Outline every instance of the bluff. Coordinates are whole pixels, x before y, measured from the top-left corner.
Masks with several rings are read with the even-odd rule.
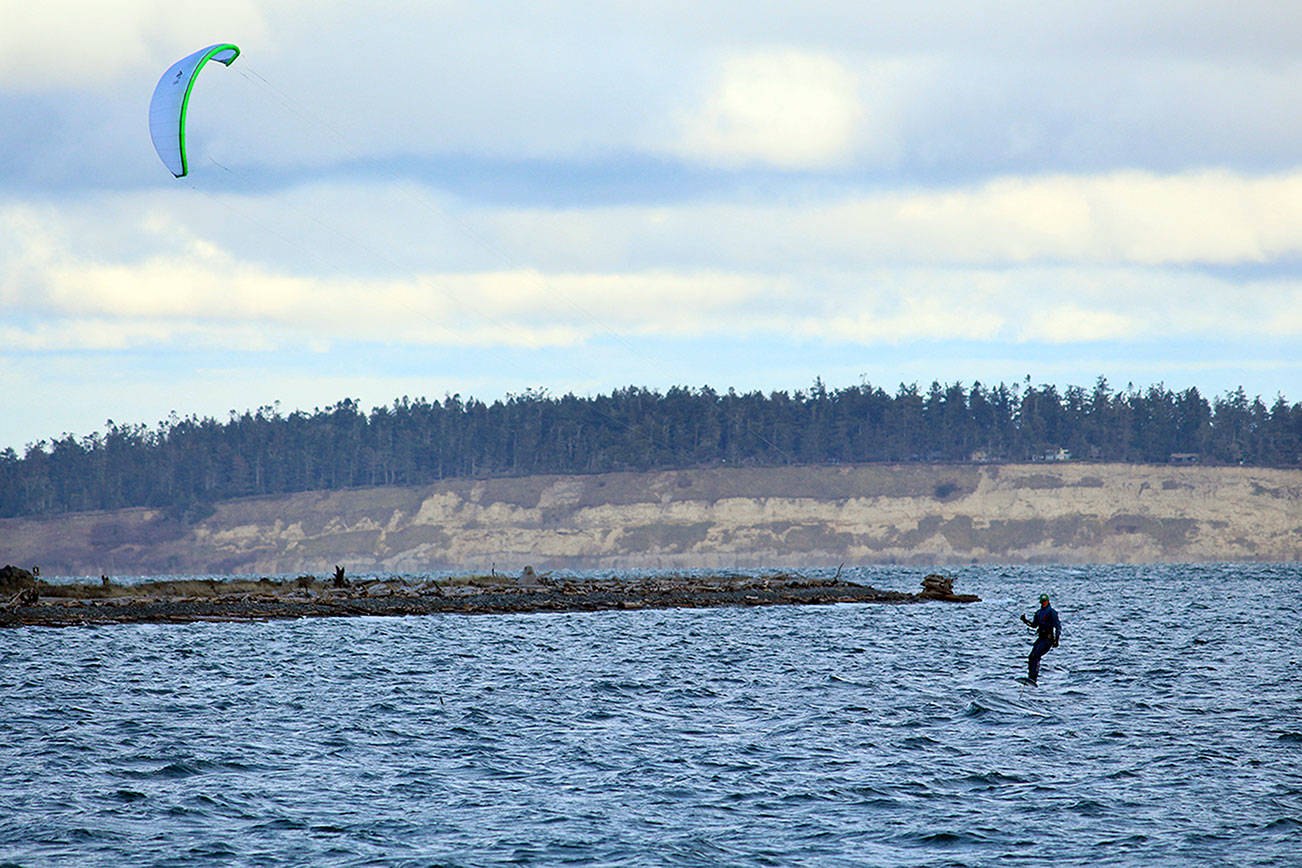
[[[1098,563],[1302,560],[1302,471],[1237,467],[1065,463],[1010,465],[830,465],[770,468],[712,468],[662,472],[456,480],[418,487],[357,489],[227,501],[194,523],[160,510],[144,509],[0,520],[0,562],[41,566],[44,575],[286,574],[327,572],[338,563],[350,572],[461,569],[646,568],[802,567],[839,564]]]

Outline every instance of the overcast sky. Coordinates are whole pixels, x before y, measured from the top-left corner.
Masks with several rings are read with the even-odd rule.
[[[1128,383],[1302,398],[1302,19],[1294,2],[884,2],[384,2],[0,0],[0,449],[123,423],[156,424],[172,412],[217,417],[278,402],[283,413],[358,398],[366,408],[403,396],[496,398],[530,389],[591,394],[629,385],[799,390],[821,377],[828,386],[945,382]],[[244,52],[229,68],[210,63],[197,80],[188,116],[190,177],[175,180],[152,149],[146,115],[155,82],[174,60],[215,42],[235,42]]]

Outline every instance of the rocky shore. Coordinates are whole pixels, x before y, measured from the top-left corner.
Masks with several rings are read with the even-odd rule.
[[[169,623],[253,621],[315,617],[554,612],[659,608],[856,603],[974,602],[978,597],[953,593],[951,578],[927,575],[918,594],[884,590],[836,579],[810,578],[781,572],[766,576],[654,577],[630,580],[556,580],[527,568],[517,578],[498,575],[421,581],[397,578],[351,583],[339,569],[334,580],[305,576],[289,581],[173,581],[124,586],[105,580],[99,585],[52,585],[35,579],[30,573],[6,566],[11,581],[2,582],[5,601],[0,607],[0,627],[40,626],[55,627],[121,623]]]

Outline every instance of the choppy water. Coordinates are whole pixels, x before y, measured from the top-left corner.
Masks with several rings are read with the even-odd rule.
[[[491,865],[660,865],[1299,864],[1302,856],[1302,565],[1067,568],[963,568],[958,588],[984,596],[980,605],[876,605],[314,620],[257,624],[138,625],[0,631],[0,860],[23,865]],[[1046,588],[1066,629],[1061,647],[1047,655],[1039,688],[1020,686],[1029,634],[1016,619]],[[880,567],[855,574],[878,587],[912,590],[922,570]]]

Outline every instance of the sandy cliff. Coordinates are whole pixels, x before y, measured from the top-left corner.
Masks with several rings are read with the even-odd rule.
[[[1302,560],[1302,471],[1243,468],[1071,464],[1037,465],[880,465],[708,470],[450,481],[430,486],[309,493],[225,502],[206,520],[188,526],[147,508],[43,520],[0,520],[0,561],[41,565],[46,574],[325,573],[336,563],[352,571],[518,568],[799,566],[878,563],[910,564]]]

